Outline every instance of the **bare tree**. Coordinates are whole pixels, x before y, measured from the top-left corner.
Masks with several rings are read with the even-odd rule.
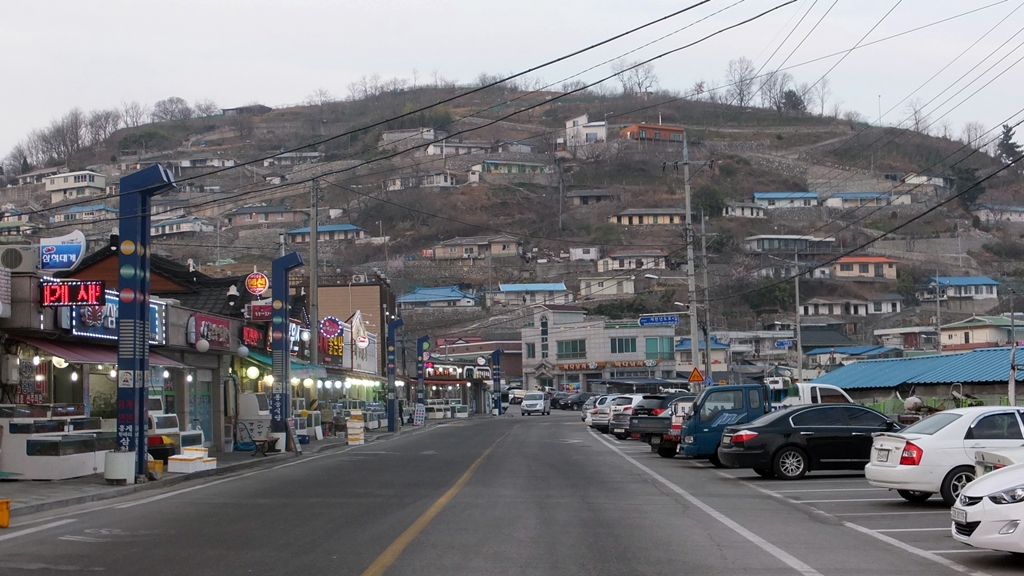
[[[830,82],[827,77],[823,77],[812,88],[815,103],[819,106],[819,116],[824,116],[828,99],[831,95]]]
[[[862,114],[855,110],[848,110],[841,115],[845,121],[852,123],[863,122],[864,118]]]
[[[439,73],[438,68],[433,69],[431,74],[435,88],[440,88],[442,85],[443,77]]]
[[[572,92],[577,90],[581,90],[587,87],[586,83],[582,80],[577,79],[561,83],[560,91],[564,93]]]
[[[305,98],[304,103],[308,106],[319,106],[321,107],[336,101],[332,94],[326,88],[318,88]]]
[[[184,99],[172,96],[166,99],[158,101],[154,105],[150,114],[152,121],[175,121],[185,126],[190,119],[194,116],[194,111]]]
[[[944,118],[937,124],[938,131],[938,135],[943,138],[948,139],[953,139],[953,128],[952,123],[948,118]]]
[[[745,57],[740,58],[729,61],[726,76],[726,80],[729,85],[728,92],[729,101],[739,106],[747,106],[750,104],[754,94],[754,85],[756,69],[752,61]]]
[[[844,102],[842,100],[838,100],[832,103],[830,110],[830,116],[835,119],[839,119],[841,114],[841,107]]]
[[[706,99],[707,93],[707,86],[705,81],[703,79],[695,81],[690,91],[690,99],[698,101]]]
[[[119,111],[115,109],[107,109],[105,110],[96,110],[89,113],[86,124],[87,139],[90,145],[96,145],[101,143],[117,130],[121,122],[121,115]]]
[[[964,143],[973,149],[978,150],[982,145],[981,138],[986,132],[986,128],[981,122],[975,121],[969,121],[964,124],[962,132],[962,139]]]
[[[787,90],[792,90],[793,79],[792,75],[787,72],[773,73],[763,77],[760,84],[759,89],[760,96],[763,107],[775,109],[780,115],[784,108],[784,96]]]
[[[658,84],[658,78],[655,72],[653,64],[649,63],[630,62],[620,58],[612,63],[611,68],[622,86],[622,93],[628,95],[639,95],[650,91]]]
[[[419,72],[417,68],[413,68],[412,71],[412,87],[414,88],[418,87]]]
[[[924,125],[926,115],[924,111],[924,103],[918,98],[914,98],[907,103],[906,110],[910,124],[914,131],[927,133],[927,126]]]
[[[193,105],[193,109],[196,117],[207,117],[216,115],[220,110],[217,104],[211,99],[205,99],[201,100],[197,100]]]
[[[149,112],[148,108],[137,101],[127,102],[122,101],[121,106],[121,120],[123,127],[128,128],[138,127],[144,122]]]

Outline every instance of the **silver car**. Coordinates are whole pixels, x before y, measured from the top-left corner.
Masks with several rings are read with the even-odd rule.
[[[521,404],[521,415],[525,416],[530,414],[539,413],[543,415],[550,415],[550,400],[545,392],[528,392],[524,397]]]
[[[620,395],[615,394],[600,396],[591,410],[591,421],[590,426],[601,433],[608,433],[609,429],[610,413],[611,402]]]

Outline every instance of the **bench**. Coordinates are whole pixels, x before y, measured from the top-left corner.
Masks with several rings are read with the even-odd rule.
[[[268,452],[272,451],[276,451],[276,444],[279,438],[275,437],[264,437],[260,438],[251,438],[255,446],[252,456],[256,456],[257,454],[261,454],[264,456],[268,456]]]

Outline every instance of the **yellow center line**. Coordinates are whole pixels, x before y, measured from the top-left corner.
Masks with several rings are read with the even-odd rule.
[[[381,576],[394,563],[404,550],[426,527],[433,519],[461,490],[468,482],[481,463],[492,451],[498,443],[515,429],[515,427],[501,436],[476,460],[450,489],[443,495],[408,528],[401,535],[363,572],[361,576]]]

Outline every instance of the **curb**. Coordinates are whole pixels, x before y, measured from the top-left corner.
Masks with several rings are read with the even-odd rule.
[[[286,453],[280,458],[253,458],[252,462],[239,462],[226,467],[166,477],[158,481],[113,488],[92,494],[13,507],[10,511],[10,517],[23,516],[41,512],[122,497],[140,492],[173,486],[194,480],[224,475],[278,463],[283,458],[301,458],[307,455],[313,455],[348,447],[347,443],[336,442],[326,445],[318,446],[315,451],[310,451],[300,455],[293,452]],[[367,444],[389,440],[400,436],[424,431],[433,427],[433,425],[425,425],[421,427],[411,427],[403,428],[396,432],[384,432],[367,439]]]

